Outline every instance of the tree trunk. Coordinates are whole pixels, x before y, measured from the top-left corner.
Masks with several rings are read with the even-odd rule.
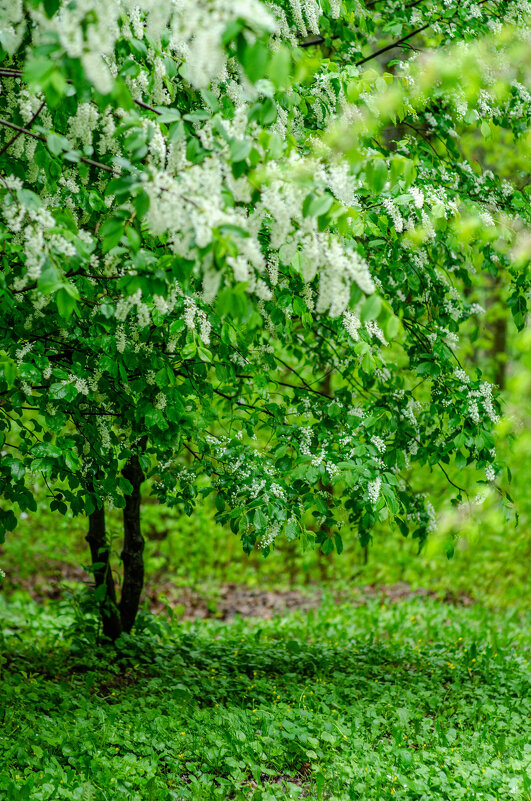
[[[143,561],[144,539],[141,532],[140,515],[141,496],[140,487],[145,477],[140,464],[138,455],[134,454],[129,460],[122,471],[124,477],[132,484],[133,490],[131,494],[125,496],[125,507],[123,513],[124,535],[122,556],[123,564],[123,583],[120,604],[120,614],[123,631],[130,632],[133,626],[138,609],[144,580],[144,566]]]
[[[96,565],[93,572],[96,591],[99,594],[105,592],[99,603],[104,635],[114,641],[122,634],[122,627],[117,607],[115,586],[110,565],[110,549],[106,539],[105,520],[105,511],[102,503],[101,509],[96,508],[89,516],[89,529],[86,538],[90,548],[92,565]],[[98,588],[105,588],[104,591]]]

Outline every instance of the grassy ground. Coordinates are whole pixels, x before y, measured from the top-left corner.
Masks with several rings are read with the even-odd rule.
[[[4,605],[3,688],[0,704],[0,797],[5,800],[75,799],[101,801],[164,801],[168,799],[276,799],[287,798],[431,801],[528,799],[531,795],[530,695],[530,618],[507,613],[494,617],[480,606],[460,607],[429,600],[412,599],[387,606],[375,601],[357,608],[326,602],[317,610],[269,620],[167,624],[145,617],[146,628],[112,655],[98,649],[78,631],[72,640],[69,627],[75,622],[68,607],[52,614],[27,602]]]

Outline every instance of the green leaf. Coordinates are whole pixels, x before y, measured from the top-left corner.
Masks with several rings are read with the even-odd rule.
[[[13,386],[17,375],[17,363],[0,351],[0,375],[9,388]]]
[[[250,80],[254,83],[266,75],[266,71],[269,53],[267,46],[262,41],[258,40],[251,45],[247,44],[244,40],[241,44],[242,37],[240,37],[239,57]]]
[[[9,457],[4,459],[4,464],[9,467],[12,477],[17,481],[23,480],[25,473],[25,468],[23,464],[20,460],[16,458]]]
[[[49,59],[44,57],[35,57],[29,59],[26,63],[24,69],[24,79],[30,84],[45,87],[48,85],[49,77],[56,67],[55,63]]]
[[[32,447],[31,452],[34,457],[45,459],[50,458],[57,459],[61,457],[62,453],[61,449],[54,444],[50,442],[44,442],[36,445]]]
[[[391,341],[395,339],[400,329],[400,322],[397,316],[392,313],[385,321],[383,328],[387,341]]]
[[[237,162],[245,160],[249,154],[251,150],[252,144],[249,140],[232,140],[230,147],[231,159],[233,162]]]
[[[367,298],[363,304],[361,309],[360,318],[363,323],[377,318],[382,308],[382,303],[381,298],[375,294]]]
[[[149,428],[152,428],[156,426],[163,429],[168,427],[164,417],[163,413],[160,409],[152,408],[147,410],[144,418],[146,426]]]
[[[173,123],[181,120],[181,114],[179,110],[175,108],[166,108],[158,114],[157,119],[157,123]]]
[[[286,524],[285,531],[285,535],[288,541],[291,541],[297,538],[298,534],[298,525],[296,519],[290,518]]]
[[[322,542],[321,546],[321,550],[323,554],[327,555],[334,551],[334,542],[332,538],[328,537]]]
[[[291,60],[291,54],[289,48],[282,46],[273,52],[270,58],[268,72],[268,78],[274,83],[277,88],[283,88],[287,87],[290,78]]]
[[[367,181],[370,188],[375,194],[380,194],[382,191],[388,179],[388,169],[386,163],[381,159],[375,159],[367,165],[366,168]]]
[[[396,517],[394,518],[403,537],[407,538],[409,534],[409,529],[406,523],[400,517]]]
[[[44,7],[46,15],[49,19],[53,17],[60,5],[60,0],[44,0]]]
[[[61,288],[55,296],[58,310],[61,317],[68,319],[72,314],[76,306],[76,298],[70,290],[66,288]]]
[[[253,518],[253,523],[257,530],[262,531],[266,529],[267,525],[267,519],[262,509],[259,508],[255,510]]]
[[[60,400],[72,401],[79,393],[73,383],[55,383],[51,385],[49,390],[50,398]]]
[[[18,190],[17,191],[17,197],[20,203],[28,209],[32,210],[36,210],[41,207],[42,203],[41,198],[37,194],[32,191],[28,189],[23,188]]]
[[[63,287],[63,283],[60,279],[59,272],[48,258],[45,263],[40,276],[37,282],[37,286],[40,292],[44,294],[49,294]]]
[[[47,145],[51,153],[55,155],[59,155],[65,151],[70,150],[70,145],[66,137],[64,137],[55,133],[51,133],[47,135],[46,140]]]
[[[304,217],[317,217],[326,213],[331,207],[333,203],[333,197],[329,194],[318,196],[312,193],[311,193],[304,200],[302,209]]]
[[[190,342],[185,345],[182,350],[180,354],[181,358],[184,360],[193,358],[197,352],[197,346],[195,342]]]
[[[205,103],[214,113],[218,112],[221,108],[219,100],[213,92],[207,89],[202,89],[200,93],[202,98]]]
[[[259,115],[259,121],[262,126],[267,126],[272,124],[276,121],[278,112],[277,111],[277,107],[275,101],[271,98],[266,98],[262,103]]]

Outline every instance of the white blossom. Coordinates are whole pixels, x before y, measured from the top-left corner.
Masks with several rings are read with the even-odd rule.
[[[376,478],[368,483],[368,496],[371,503],[375,506],[379,498],[380,493],[381,481],[381,477],[378,475]]]

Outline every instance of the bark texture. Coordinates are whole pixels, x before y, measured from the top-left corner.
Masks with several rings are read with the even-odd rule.
[[[122,627],[116,601],[116,591],[110,563],[110,549],[106,538],[105,519],[105,512],[102,504],[101,509],[95,509],[93,513],[89,515],[89,527],[86,539],[90,548],[92,565],[97,565],[93,573],[96,591],[101,587],[105,587],[104,596],[100,602],[100,611],[104,635],[114,641],[122,634]]]
[[[138,609],[144,581],[144,567],[143,560],[144,540],[141,529],[140,516],[141,495],[140,491],[141,485],[145,477],[136,454],[129,459],[122,472],[125,478],[131,483],[133,490],[131,494],[125,496],[125,507],[123,512],[124,535],[122,556],[123,566],[123,583],[120,604],[120,614],[122,627],[125,632],[130,632],[134,623]]]

